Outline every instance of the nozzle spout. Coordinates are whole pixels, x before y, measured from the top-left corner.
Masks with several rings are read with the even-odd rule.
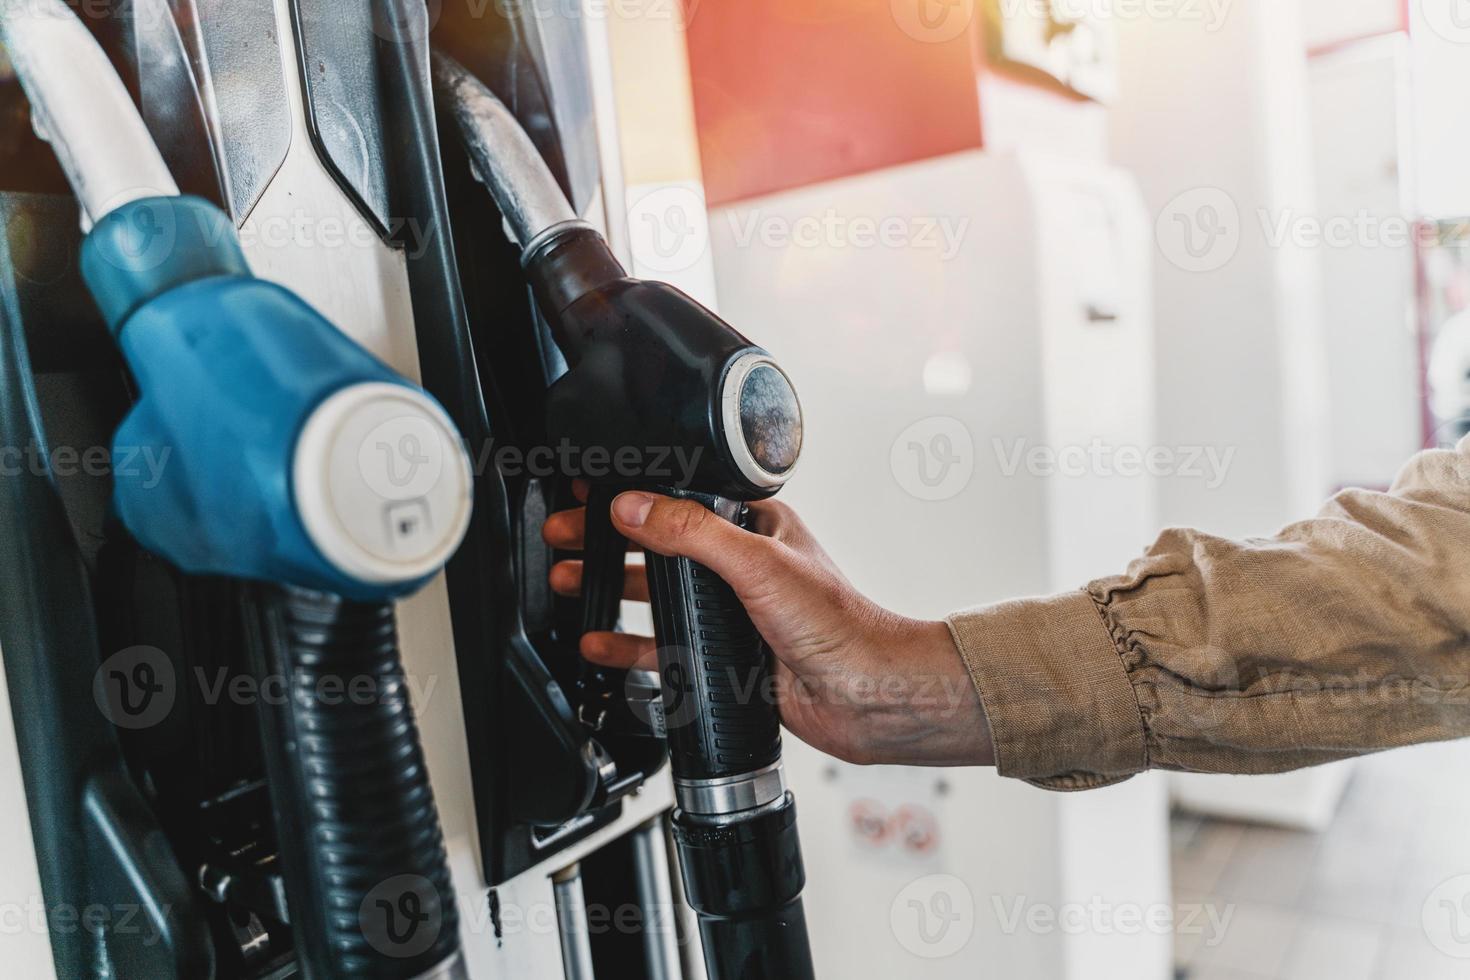
[[[531,256],[550,235],[584,225],[519,121],[487,86],[451,57],[436,51],[432,60],[435,88],[452,110],[477,177],[485,183],[504,216],[509,232],[522,250],[523,261]]]

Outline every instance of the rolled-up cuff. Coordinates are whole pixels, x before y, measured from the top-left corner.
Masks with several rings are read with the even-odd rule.
[[[1127,670],[1093,599],[1084,591],[1048,598],[1019,600],[957,613],[947,621],[986,711],[1001,775],[1025,780],[1046,789],[1072,791],[1097,788],[1122,781],[1148,768],[1144,722]]]

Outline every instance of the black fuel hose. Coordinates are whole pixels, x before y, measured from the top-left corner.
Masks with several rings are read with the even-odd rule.
[[[399,652],[393,605],[353,602],[328,594],[261,585],[248,599],[266,763],[293,932],[303,973],[313,980],[406,980],[464,976],[456,908],[443,838]]]

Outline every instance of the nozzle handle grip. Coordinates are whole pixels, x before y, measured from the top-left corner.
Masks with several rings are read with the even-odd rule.
[[[663,689],[666,732],[673,774],[677,780],[707,780],[743,775],[775,764],[781,757],[780,719],[771,684],[770,653],[732,588],[706,567],[688,559],[648,553],[647,571]],[[696,500],[722,518],[744,527],[749,509],[742,503],[710,495],[663,489],[667,495]]]
[[[615,529],[610,517],[610,506],[616,492],[604,486],[592,486],[588,497],[582,590],[583,609],[582,634],[617,629],[623,597],[628,540]],[[616,693],[625,689],[627,672],[582,659],[577,683],[578,711],[582,720],[595,730],[601,730],[616,701]]]
[[[610,507],[617,494],[617,490],[595,484],[588,494],[584,549],[584,572],[582,584],[583,616],[582,629],[583,633],[615,630],[618,624],[624,589],[628,541],[614,526],[610,517]]]

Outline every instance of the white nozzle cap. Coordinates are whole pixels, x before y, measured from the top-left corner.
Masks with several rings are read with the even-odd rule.
[[[361,383],[344,388],[326,399],[309,417],[297,441],[293,466],[293,493],[305,530],[325,558],[348,576],[373,584],[410,582],[435,572],[453,555],[468,529],[472,504],[472,479],[469,461],[454,424],[440,406],[418,389],[390,383]]]

